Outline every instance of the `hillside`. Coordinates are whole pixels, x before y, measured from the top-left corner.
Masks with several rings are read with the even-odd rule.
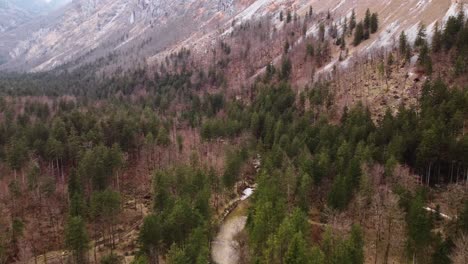
[[[214,42],[227,37],[234,24],[249,20],[262,19],[270,20],[274,28],[281,26],[277,18],[280,12],[290,10],[296,14],[303,16],[311,5],[318,12],[331,12],[337,24],[346,16],[350,16],[353,7],[358,17],[362,17],[367,7],[381,14],[381,21],[385,26],[380,29],[378,34],[364,45],[355,50],[351,49],[350,54],[357,54],[362,50],[374,49],[389,46],[402,30],[408,30],[410,37],[414,38],[419,23],[425,23],[430,30],[436,20],[442,21],[450,14],[456,13],[458,1],[443,0],[439,1],[420,1],[416,0],[406,1],[395,0],[389,1],[344,0],[322,1],[276,1],[266,0],[236,2],[223,0],[199,1],[96,1],[80,0],[69,4],[54,20],[35,30],[30,35],[15,37],[7,35],[0,38],[4,41],[14,38],[14,45],[9,45],[8,62],[2,68],[32,71],[50,70],[60,65],[74,63],[82,64],[110,54],[116,55],[121,58],[111,63],[113,69],[127,65],[153,64],[164,59],[167,55],[183,47],[202,55],[213,48]],[[317,30],[317,24],[307,29],[309,35]]]
[[[468,262],[468,33],[467,6],[457,1],[285,0],[175,0],[75,0],[64,7],[0,33],[0,43],[10,56],[0,70],[0,263],[201,264],[361,264],[368,263],[459,264]]]

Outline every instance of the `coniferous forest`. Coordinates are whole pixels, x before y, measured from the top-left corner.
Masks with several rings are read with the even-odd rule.
[[[236,237],[239,263],[312,263],[316,264],[365,263],[454,263],[466,256],[468,229],[467,183],[468,179],[468,88],[450,80],[463,78],[468,70],[468,22],[462,13],[437,27],[431,39],[427,38],[424,25],[420,27],[415,43],[410,43],[403,31],[394,50],[389,51],[382,69],[385,76],[392,65],[408,64],[413,56],[418,55],[417,68],[426,77],[416,104],[386,108],[378,119],[364,101],[337,108],[339,94],[335,89],[334,79],[318,80],[300,89],[292,81],[293,66],[286,46],[280,65],[271,65],[246,88],[248,96],[232,96],[221,66],[195,67],[189,63],[190,51],[184,50],[169,57],[159,70],[142,68],[111,74],[98,73],[99,63],[91,63],[71,71],[63,68],[41,73],[0,73],[0,263],[56,263],[58,257],[47,252],[61,251],[63,263],[127,263],[127,256],[134,263],[213,263],[213,246],[221,226],[237,213],[245,215],[245,227]],[[356,46],[376,32],[379,26],[378,14],[367,11],[362,21],[357,22],[354,12],[345,32],[332,43],[322,44],[346,47],[346,40]],[[319,38],[305,47],[304,53],[314,57],[321,42]],[[288,11],[279,18],[293,24],[296,16]],[[252,197],[240,199],[245,188],[253,189]],[[224,41],[220,47],[228,57],[232,49]],[[439,74],[438,67],[450,68],[450,74]],[[451,200],[439,199],[444,190]],[[446,212],[453,205],[458,211]]]

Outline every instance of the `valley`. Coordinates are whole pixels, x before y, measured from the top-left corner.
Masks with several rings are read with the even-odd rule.
[[[0,215],[0,263],[202,264],[215,263],[327,264],[400,263],[458,264],[468,262],[468,63],[468,3],[463,0],[398,0],[384,1],[356,0],[186,0],[81,0],[62,2],[17,1],[13,10],[10,0],[0,7]]]

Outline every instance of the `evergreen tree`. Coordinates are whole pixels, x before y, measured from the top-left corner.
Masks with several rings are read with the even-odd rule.
[[[378,17],[377,13],[373,13],[371,16],[370,23],[370,33],[374,33],[377,32],[378,28]]]
[[[291,242],[288,247],[288,249],[285,256],[284,261],[285,264],[303,264],[311,262],[308,256],[308,251],[307,247],[306,242],[301,232],[297,232],[293,237]]]
[[[157,140],[157,144],[163,146],[168,146],[171,142],[169,137],[169,133],[167,129],[163,126],[161,126],[158,133]]]
[[[343,38],[345,37],[348,30],[348,25],[347,18],[345,15],[343,26],[343,30],[342,34]]]
[[[23,166],[27,159],[28,151],[26,143],[23,139],[15,139],[10,142],[10,143],[7,149],[6,158],[8,164],[11,169],[14,170],[15,176],[15,180],[17,171],[22,169]]]
[[[414,46],[416,47],[420,47],[426,43],[426,29],[425,25],[421,23],[419,26],[417,35],[415,41]]]
[[[290,23],[292,19],[291,11],[289,10],[288,9],[287,14],[286,23]]]
[[[281,76],[280,76],[282,80],[287,80],[290,76],[292,68],[291,61],[288,56],[287,58],[283,58],[281,65],[281,73],[280,71]]]
[[[439,52],[441,50],[442,46],[442,34],[439,28],[439,24],[440,23],[436,22],[434,29],[432,41],[432,51],[435,53]]]
[[[349,254],[350,258],[349,259],[349,263],[356,264],[363,264],[364,262],[364,242],[363,233],[361,227],[357,225],[353,225],[351,232],[351,233],[348,244],[349,248]]]
[[[290,46],[288,41],[286,39],[284,47],[284,52],[285,54],[288,53]]]
[[[425,249],[429,246],[431,239],[431,235],[432,225],[430,217],[425,210],[423,201],[422,194],[418,194],[411,202],[407,216],[408,247],[409,252],[411,256],[415,255],[419,258],[427,257],[424,255]]]
[[[345,35],[343,35],[340,42],[340,46],[341,50],[345,50],[346,48],[346,46]]]
[[[364,38],[364,27],[362,22],[359,22],[356,27],[354,38],[353,44],[354,46],[358,46],[362,41]]]
[[[141,244],[142,249],[150,259],[150,263],[159,263],[159,256],[162,246],[162,222],[159,216],[152,214],[145,218],[139,236],[139,241]]]
[[[311,251],[310,262],[308,263],[313,264],[322,264],[326,263],[325,261],[325,257],[323,253],[319,248],[314,246]]]
[[[100,264],[118,264],[122,263],[121,260],[121,258],[117,255],[113,254],[110,254],[105,256],[101,259]]]
[[[350,33],[351,35],[356,26],[356,18],[355,11],[353,8],[351,15],[349,26],[350,30]]]
[[[191,263],[189,258],[187,257],[184,249],[179,247],[174,244],[173,243],[168,253],[167,259],[167,263],[170,264],[184,264]]]
[[[371,26],[371,13],[369,9],[367,9],[365,15],[363,27],[364,27],[364,31],[369,31],[369,30]]]
[[[69,215],[73,217],[78,217],[76,216],[84,217],[86,212],[84,211],[86,210],[85,205],[84,199],[80,193],[75,193],[71,196],[69,210]]]
[[[319,38],[320,42],[324,42],[325,38],[325,27],[323,23],[320,23],[319,28]]]
[[[85,257],[87,251],[89,247],[89,241],[86,229],[85,223],[82,218],[78,216],[79,217],[70,217],[67,223],[65,230],[65,244],[69,250],[73,251],[73,261],[78,264],[87,262],[86,255]]]
[[[460,32],[463,27],[464,22],[463,19],[464,15],[461,12],[458,17],[450,16],[446,22],[443,34],[443,38],[444,46],[446,50],[450,50],[455,44],[457,39],[458,33]]]
[[[418,61],[420,66],[422,66],[424,70],[427,75],[431,75],[432,73],[432,60],[430,56],[430,53],[429,48],[427,44],[428,43],[424,41],[421,45],[420,43],[420,52]]]
[[[406,54],[406,50],[408,45],[407,37],[406,36],[405,31],[402,31],[399,38],[399,50],[400,54],[404,55]]]

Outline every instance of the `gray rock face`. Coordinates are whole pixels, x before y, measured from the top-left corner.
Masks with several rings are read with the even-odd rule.
[[[277,18],[280,11],[293,10],[302,16],[307,12],[312,2],[315,12],[332,12],[335,18],[342,18],[349,15],[352,9],[356,8],[357,15],[361,17],[368,5],[360,4],[361,0],[331,0],[325,1],[287,0],[103,0],[52,0],[52,2],[71,1],[70,3],[54,12],[33,19],[27,18],[25,22],[15,22],[28,15],[17,15],[20,11],[11,12],[12,8],[0,8],[0,62],[0,70],[46,71],[62,65],[73,67],[95,61],[99,58],[111,58],[114,67],[127,67],[160,61],[169,53],[185,46],[195,52],[207,52],[217,39],[228,36],[232,29],[232,25],[244,22],[255,17],[267,16],[271,19],[272,25],[279,28],[283,25]],[[451,12],[457,10],[458,4],[447,1],[391,0],[375,0],[370,7],[372,11],[378,11],[380,20],[385,22],[373,41],[359,47],[356,51],[391,45],[393,39],[403,30],[407,30],[408,35],[416,29],[419,23],[423,22],[430,26]],[[0,0],[5,1],[43,1],[47,0]],[[8,9],[9,19],[1,19],[2,14],[6,18]],[[311,27],[308,32],[315,31]]]
[[[4,64],[0,69],[8,69],[34,71],[48,70],[83,57],[95,58],[104,56],[110,53],[129,53],[132,48],[144,53],[143,57],[150,56],[199,29],[218,14],[231,10],[234,0],[74,0],[58,12],[57,11],[53,21],[47,21],[46,25],[33,30],[29,35],[22,38],[11,35],[0,35],[0,47],[8,37],[15,44],[7,50],[8,63]],[[143,46],[150,46],[152,44],[153,50]]]
[[[0,0],[0,32],[4,32],[10,30],[23,23],[29,20],[33,17],[32,13],[6,0]]]

